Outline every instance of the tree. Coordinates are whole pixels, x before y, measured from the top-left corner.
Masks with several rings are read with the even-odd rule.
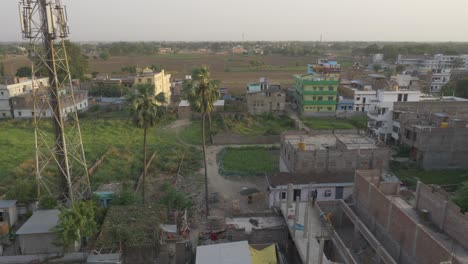
[[[108,60],[110,58],[110,54],[107,52],[102,52],[101,54],[100,52],[99,58],[103,60]]]
[[[161,186],[160,190],[163,194],[158,202],[166,208],[168,213],[167,215],[169,218],[169,213],[172,210],[182,211],[192,206],[192,203],[190,199],[182,192],[177,191],[175,187],[168,183],[165,183],[165,184]]]
[[[454,59],[451,66],[455,69],[463,67],[465,64],[464,60],[462,58],[458,57]]]
[[[82,54],[81,47],[78,45],[66,40],[65,42],[65,46],[67,54],[70,71],[71,77],[75,79],[85,79],[85,77],[84,76],[88,69],[88,61]]]
[[[207,160],[206,153],[205,128],[205,123],[206,115],[211,113],[214,109],[214,103],[220,96],[218,88],[219,82],[211,80],[210,75],[210,71],[205,65],[200,68],[194,69],[192,72],[192,81],[187,84],[187,87],[189,92],[188,99],[192,108],[196,111],[202,114],[202,141],[204,161],[205,175],[205,196],[206,216],[209,215],[208,192]]]
[[[453,200],[461,209],[461,211],[466,212],[468,212],[468,181],[465,181],[462,185],[456,192]]]
[[[0,65],[0,76],[5,76],[5,67],[3,62],[1,62]]]
[[[147,129],[157,125],[161,119],[165,111],[165,96],[162,92],[154,96],[154,88],[150,85],[141,85],[136,87],[138,92],[138,93],[129,97],[129,109],[133,123],[136,127],[144,129],[143,156],[144,156],[143,163],[142,193],[143,202],[145,202],[145,183],[147,171]]]
[[[24,66],[19,68],[18,68],[15,75],[18,77],[31,77],[32,75],[32,71],[31,67]]]
[[[59,234],[57,243],[65,248],[67,248],[78,242],[83,238],[90,237],[96,233],[97,229],[97,223],[95,217],[95,210],[97,209],[97,205],[92,201],[83,201],[79,202],[75,202],[70,209],[62,208],[59,216],[58,225],[54,228]]]
[[[382,69],[381,65],[379,64],[374,64],[373,67],[374,72],[377,73]]]
[[[396,73],[399,74],[401,74],[404,70],[405,72],[406,66],[404,65],[400,65],[402,64],[396,66]]]

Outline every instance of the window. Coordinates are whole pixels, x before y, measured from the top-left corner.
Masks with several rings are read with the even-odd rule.
[[[361,98],[360,97],[356,97],[356,101],[359,101]]]
[[[327,107],[328,112],[329,111],[332,111],[332,107]]]
[[[324,87],[319,87],[319,90],[322,91],[324,90]]]
[[[321,97],[320,95],[318,98],[319,101],[322,101],[323,99],[322,95]]]
[[[6,117],[6,113],[2,113],[2,117]]]
[[[366,102],[366,98],[364,96],[363,98],[363,104],[367,103]]]
[[[278,93],[277,96],[280,97],[283,95],[280,93]]]
[[[286,192],[281,192],[281,200],[287,199],[286,198]]]
[[[329,96],[328,99],[328,101],[333,101],[333,96]]]
[[[394,133],[399,133],[399,127],[395,126],[393,126],[393,129],[392,129]]]
[[[398,94],[398,96],[397,101],[400,102],[402,101],[403,95],[404,94]]]
[[[408,94],[404,94],[403,102],[404,100],[405,102],[408,101]]]
[[[138,82],[141,83],[142,81],[141,77],[140,79],[139,77]]]
[[[20,111],[18,111],[18,116],[22,116],[22,112]]]
[[[325,190],[324,192],[324,196],[327,197],[331,197],[331,193],[332,195],[331,190]]]
[[[33,116],[35,116],[35,112],[33,110],[31,113],[31,116],[35,117]]]
[[[334,90],[333,86],[329,86],[328,89],[329,91],[333,91]]]
[[[4,93],[4,92],[0,92],[0,93],[3,97]]]

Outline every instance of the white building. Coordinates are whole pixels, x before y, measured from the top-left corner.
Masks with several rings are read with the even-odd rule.
[[[428,84],[431,93],[439,93],[444,86],[449,83],[451,75],[451,69],[433,69],[428,75]]]
[[[393,106],[394,102],[413,102],[420,101],[423,94],[419,91],[403,90],[387,91],[383,90],[379,90],[377,93],[377,99],[373,100],[367,114],[369,118],[368,127],[369,132],[373,135],[384,141],[390,140],[392,132],[393,126],[392,122],[393,110]]]
[[[436,54],[430,59],[422,57],[413,57],[415,58],[399,55],[396,64],[406,65],[410,66],[414,66],[427,69],[447,69],[454,68],[453,63],[459,58],[462,62],[461,67],[456,67],[459,69],[468,71],[468,55],[450,55]]]
[[[377,91],[373,90],[371,85],[363,81],[357,80],[353,80],[348,84],[350,85],[341,83],[340,88],[340,92],[344,95],[349,98],[353,98],[354,103],[353,106],[353,110],[357,112],[367,112],[373,100],[377,99]]]
[[[372,63],[379,63],[383,62],[384,58],[384,54],[373,54],[372,59]]]
[[[36,109],[37,113],[35,113],[34,106],[34,98],[32,94],[24,94],[11,98],[11,104],[13,116],[12,117],[16,119],[21,118],[32,118],[36,115],[40,115],[43,117],[52,117],[52,111],[49,106],[46,100],[47,96],[44,95],[41,106],[42,110],[37,110]],[[75,91],[74,94],[74,102],[71,97],[67,97],[62,100],[62,114],[65,116],[73,111],[74,107],[78,111],[86,111],[88,108],[88,91]]]
[[[41,85],[46,86],[50,85],[49,84],[48,78],[42,78],[37,80],[33,88],[33,81],[27,78],[11,77],[4,77],[0,79],[0,119],[5,118],[12,118],[12,111],[11,98],[20,95],[32,94],[33,89],[37,89]]]
[[[312,192],[317,191],[317,197],[316,201],[331,201],[339,199],[347,199],[353,194],[353,173],[343,173],[339,174],[335,173],[319,174],[310,173],[306,174],[296,174],[285,172],[281,172],[276,174],[267,176],[268,194],[268,205],[270,208],[279,206],[281,202],[285,202],[287,198],[288,184],[292,184],[291,193],[294,201],[296,201],[296,197],[300,197],[300,202],[308,201],[312,201]]]

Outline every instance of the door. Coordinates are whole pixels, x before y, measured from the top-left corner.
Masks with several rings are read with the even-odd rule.
[[[294,189],[293,196],[293,201],[296,201],[296,197],[299,197],[299,201],[300,201],[301,193],[301,189]]]
[[[343,195],[344,187],[336,187],[335,199],[342,199],[343,197]]]

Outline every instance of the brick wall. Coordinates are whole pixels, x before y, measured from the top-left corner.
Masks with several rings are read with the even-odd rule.
[[[462,214],[459,207],[447,200],[445,196],[439,193],[434,189],[424,184],[419,182],[417,190],[417,203],[415,207],[418,210],[428,210],[431,221],[446,233],[466,248],[468,248],[468,214]]]

